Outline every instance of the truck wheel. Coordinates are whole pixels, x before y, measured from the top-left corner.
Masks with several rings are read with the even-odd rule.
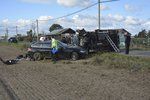
[[[73,52],[71,56],[71,59],[75,61],[76,59],[77,61],[79,57],[78,53],[74,52]]]
[[[37,52],[35,54],[34,52],[33,59],[37,61],[38,61],[42,59],[42,57],[41,53]]]

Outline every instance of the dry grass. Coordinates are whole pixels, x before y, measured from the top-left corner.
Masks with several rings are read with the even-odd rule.
[[[116,53],[102,53],[101,55],[101,53],[96,55],[92,58],[91,63],[92,65],[99,66],[106,66],[108,68],[119,68],[123,69],[122,68],[134,70],[148,70],[146,69],[150,70],[150,58],[138,57],[118,54]]]
[[[12,46],[12,47],[20,49],[22,51],[28,50],[26,49],[29,47],[29,43],[25,42],[13,43],[4,42],[0,42],[0,46]]]
[[[145,71],[141,72],[132,73],[124,68],[130,68],[126,65],[138,62],[137,64],[149,64],[148,59],[133,57],[126,56],[112,53],[97,53],[99,54],[90,55],[90,58],[75,61],[67,60],[63,60],[59,61],[55,64],[50,60],[34,61],[30,61],[22,60],[17,64],[8,66],[3,64],[0,61],[0,71],[1,75],[11,87],[20,100],[52,100],[50,99],[57,100],[114,100],[150,100],[150,73]],[[22,53],[18,48],[14,48],[9,46],[0,46],[0,56],[8,58],[11,56],[14,57],[20,53]],[[139,65],[143,68],[148,67],[148,65]],[[124,63],[129,63],[127,64],[123,66]],[[6,100],[5,98],[1,100]],[[123,60],[125,60],[124,62],[123,64]]]

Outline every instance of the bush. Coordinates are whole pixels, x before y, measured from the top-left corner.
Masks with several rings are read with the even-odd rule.
[[[130,45],[131,49],[145,50],[150,50],[150,41],[149,43],[150,40],[147,38],[133,38],[131,43],[131,47]]]
[[[134,69],[150,69],[150,62],[149,58],[136,57],[125,55],[123,55],[115,53],[102,53],[104,54],[94,56],[91,62],[92,65],[101,66],[105,66],[107,68],[116,68],[125,69],[129,69],[133,70]]]

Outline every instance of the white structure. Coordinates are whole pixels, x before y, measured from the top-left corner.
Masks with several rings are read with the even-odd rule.
[[[46,37],[40,37],[40,41],[42,41],[42,42],[46,40]]]

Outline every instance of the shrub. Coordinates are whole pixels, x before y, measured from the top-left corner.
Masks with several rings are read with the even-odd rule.
[[[130,70],[136,69],[134,70],[139,69],[137,70],[146,69],[150,69],[150,62],[149,58],[137,57],[125,55],[123,55],[115,53],[102,53],[104,54],[94,56],[92,60],[91,59],[91,64],[95,66],[105,66],[107,68],[118,68],[123,69],[121,68],[128,69],[132,69]]]

